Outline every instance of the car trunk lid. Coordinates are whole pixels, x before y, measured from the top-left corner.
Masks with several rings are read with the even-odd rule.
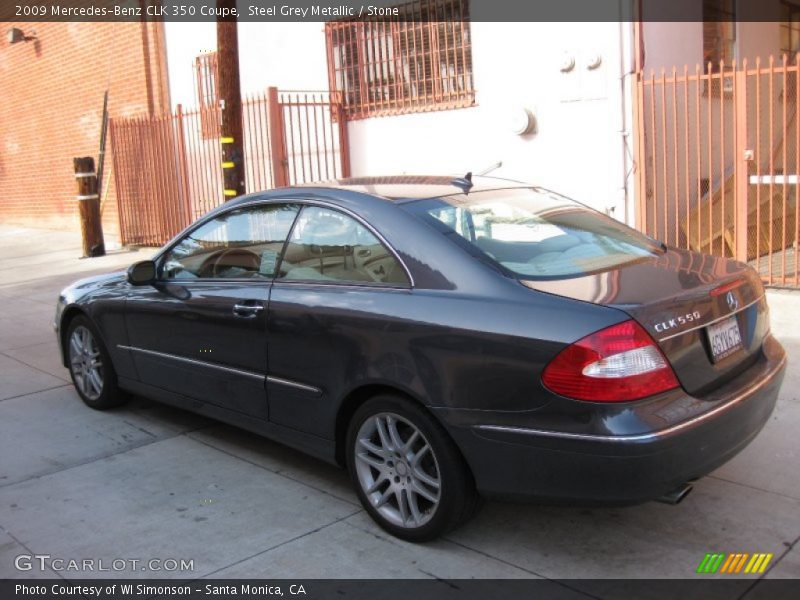
[[[756,360],[763,340],[769,330],[768,313],[763,287],[757,274],[744,264],[732,260],[671,248],[663,254],[604,271],[561,280],[522,280],[523,284],[532,289],[615,308],[624,311],[642,325],[658,344],[672,365],[683,388],[691,394],[702,395],[723,384]]]

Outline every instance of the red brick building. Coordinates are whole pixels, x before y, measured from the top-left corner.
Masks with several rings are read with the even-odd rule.
[[[13,23],[33,40],[10,44],[6,34],[12,23],[4,23],[0,45],[0,91],[0,222],[54,228],[77,228],[76,186],[71,158],[79,156],[98,156],[104,91],[109,88],[109,113],[111,117],[157,115],[169,111],[169,91],[166,65],[163,23],[145,22],[121,23]],[[109,233],[117,233],[119,228],[112,168],[111,143],[106,144],[105,181],[109,182],[101,195],[104,228]]]

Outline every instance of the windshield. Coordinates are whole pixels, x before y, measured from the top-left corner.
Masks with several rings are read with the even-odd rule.
[[[570,199],[541,188],[484,191],[409,202],[402,205],[473,254],[499,266],[521,279],[549,279],[574,277],[610,269],[659,254],[660,246],[645,236],[609,217]]]

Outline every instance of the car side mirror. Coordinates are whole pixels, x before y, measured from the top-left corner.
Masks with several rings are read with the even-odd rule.
[[[127,271],[127,279],[130,284],[137,286],[154,284],[156,277],[156,265],[154,261],[150,260],[145,260],[132,264]]]

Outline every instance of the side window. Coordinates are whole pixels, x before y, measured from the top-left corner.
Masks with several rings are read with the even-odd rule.
[[[449,206],[430,212],[430,214],[454,231],[466,239],[474,240],[475,234],[470,213],[458,207],[452,206]]]
[[[392,253],[367,229],[354,219],[335,210],[310,206],[303,209],[292,231],[280,269],[279,278],[286,280],[303,280],[342,282],[392,284],[408,286],[409,282],[404,270]]]
[[[297,205],[283,204],[244,208],[225,213],[195,229],[185,237],[165,255],[161,269],[161,279],[232,278],[270,278],[274,277],[279,256],[299,209]]]

